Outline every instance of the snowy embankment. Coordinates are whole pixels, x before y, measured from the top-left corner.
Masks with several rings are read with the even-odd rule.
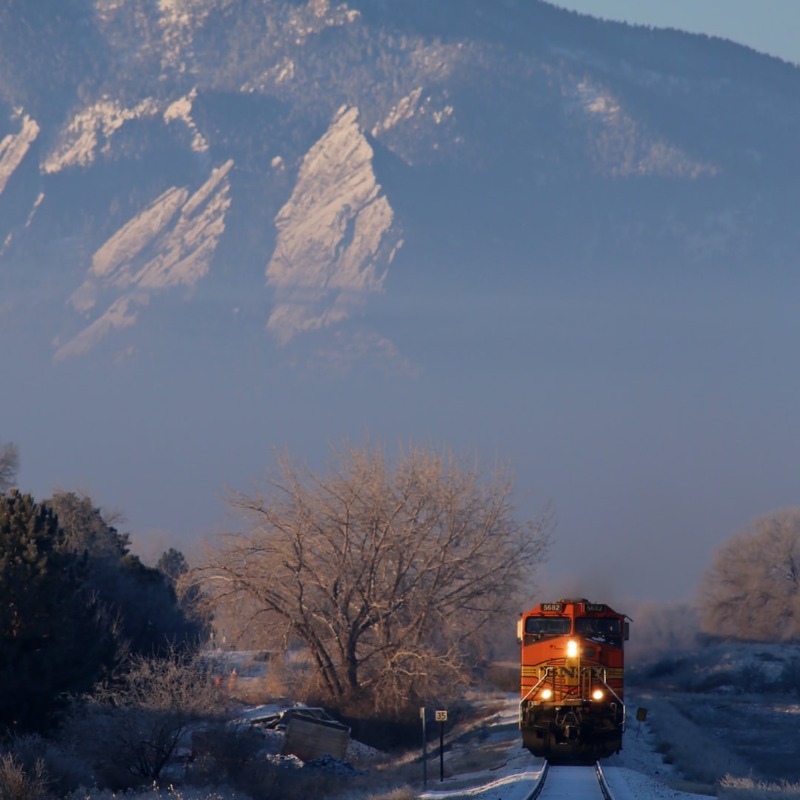
[[[542,777],[543,763],[522,747],[517,726],[517,697],[510,695],[505,708],[489,720],[489,735],[480,743],[473,742],[464,746],[489,749],[495,745],[501,745],[492,764],[476,771],[464,773],[454,767],[461,747],[454,745],[444,754],[445,778],[440,781],[438,756],[431,758],[426,789],[418,795],[424,800],[526,800]],[[698,800],[701,796],[680,791],[669,785],[669,780],[677,778],[672,767],[663,763],[661,756],[653,748],[653,737],[646,724],[634,720],[627,729],[622,752],[603,762],[603,772],[615,800]]]

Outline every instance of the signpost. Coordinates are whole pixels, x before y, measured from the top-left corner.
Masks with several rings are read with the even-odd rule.
[[[443,757],[443,738],[444,724],[447,720],[447,710],[435,710],[435,720],[439,723],[440,753],[440,782],[444,780]]]
[[[638,723],[637,727],[637,731],[636,738],[638,739],[639,734],[641,727],[641,723],[646,720],[647,716],[647,708],[640,707],[637,708],[636,717]]]
[[[420,715],[422,723],[422,736],[423,754],[422,758],[423,774],[423,788],[425,788],[427,784],[427,748],[426,725],[426,707],[420,707]]]

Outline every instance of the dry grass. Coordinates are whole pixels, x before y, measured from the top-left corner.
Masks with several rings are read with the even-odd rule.
[[[367,796],[366,800],[413,800],[417,797],[417,793],[409,786],[403,786],[392,789],[386,793],[376,794],[371,794]]]
[[[800,800],[800,783],[789,783],[784,781],[776,783],[755,780],[750,777],[736,777],[727,774],[719,783],[718,792],[719,800],[775,800],[779,797],[783,800]]]
[[[21,763],[11,754],[2,754],[0,758],[0,799],[5,800],[42,800],[49,796],[48,789],[48,782],[43,762],[38,760],[32,771],[26,772]]]
[[[701,793],[713,793],[712,789],[725,774],[744,776],[750,772],[750,766],[722,744],[721,738],[707,725],[698,724],[680,710],[670,698],[656,695],[642,695],[643,705],[648,707],[648,723],[656,738],[656,750],[662,754],[665,763],[674,765],[686,781],[694,787],[693,791]]]

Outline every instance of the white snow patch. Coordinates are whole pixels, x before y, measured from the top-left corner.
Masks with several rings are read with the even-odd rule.
[[[181,74],[187,71],[187,64],[193,58],[193,45],[194,33],[203,26],[213,7],[207,0],[158,0],[159,24],[162,30],[162,67],[172,69]]]
[[[176,121],[183,122],[192,134],[192,150],[196,152],[205,152],[209,149],[209,145],[207,141],[199,131],[194,120],[191,115],[193,103],[197,95],[197,91],[195,87],[189,94],[182,97],[170,104],[165,111],[163,117],[165,123],[169,124]]]
[[[418,117],[429,116],[437,126],[452,118],[455,112],[453,105],[447,104],[438,109],[433,107],[433,100],[432,96],[422,97],[422,88],[418,87],[402,98],[391,108],[383,121],[376,123],[371,130],[372,135],[377,137],[382,133],[392,129],[402,122]]]
[[[45,193],[40,191],[29,212],[24,225],[26,229],[30,227],[37,211],[39,207],[45,199]],[[0,257],[5,254],[13,239],[13,233],[9,232],[0,247]]]
[[[36,212],[41,204],[45,198],[45,192],[40,192],[37,197],[29,213],[25,223],[25,228],[29,228],[32,222]]]
[[[331,8],[329,0],[309,0],[307,6],[300,6],[290,19],[290,26],[289,30],[293,30],[296,37],[295,41],[298,45],[302,44],[304,39],[313,34],[318,33],[328,27],[341,26],[352,23],[359,18],[360,12],[348,8],[344,3]]]
[[[389,113],[382,122],[374,126],[372,130],[372,135],[376,136],[382,131],[391,129],[401,121],[413,117],[419,105],[422,92],[422,88],[418,87],[400,100],[391,108]]]
[[[23,161],[31,145],[38,136],[40,129],[38,123],[19,108],[14,115],[21,120],[19,133],[6,135],[0,142],[0,195],[4,191],[7,181]]]
[[[578,83],[575,90],[578,99],[582,107],[587,113],[603,116],[606,120],[611,121],[619,115],[620,111],[620,105],[609,95],[604,93],[597,87],[584,80]]]
[[[591,119],[587,131],[597,167],[601,173],[615,176],[646,175],[678,176],[692,178],[707,174],[716,174],[717,169],[713,164],[695,161],[678,147],[666,141],[654,137],[630,115],[626,114],[618,100],[603,86],[584,79],[571,81],[564,87],[564,94],[568,100],[567,109],[573,113]]]
[[[453,116],[454,112],[454,107],[451,105],[446,105],[440,110],[434,111],[432,115],[435,123],[438,125],[442,124],[444,121]]]
[[[245,82],[241,87],[241,92],[252,93],[259,92],[270,86],[280,86],[291,82],[294,77],[296,68],[293,60],[285,55],[278,63],[261,73],[259,77],[253,79]]]
[[[109,152],[111,138],[126,122],[155,116],[158,112],[158,104],[151,97],[143,100],[132,108],[123,108],[118,101],[105,98],[86,108],[75,116],[62,134],[60,144],[45,160],[42,166],[42,171],[47,174],[56,173],[70,167],[88,166],[94,159],[99,146],[102,152]]]

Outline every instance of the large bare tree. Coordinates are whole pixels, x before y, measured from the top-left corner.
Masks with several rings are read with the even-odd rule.
[[[326,474],[318,474],[283,456],[262,493],[233,495],[232,506],[244,514],[247,530],[224,535],[201,572],[206,587],[217,602],[247,610],[248,622],[259,625],[269,643],[302,643],[310,655],[321,692],[335,704],[358,699],[396,710],[425,697],[441,697],[446,688],[464,680],[469,659],[475,655],[480,636],[499,616],[507,626],[508,603],[522,580],[532,584],[534,570],[546,553],[551,530],[548,515],[522,523],[514,519],[509,476],[501,469],[486,477],[475,466],[452,457],[413,447],[390,463],[382,450],[344,446],[334,450],[332,463]]]
[[[765,641],[800,640],[800,508],[791,508],[770,513],[755,519],[749,527],[735,535],[718,549],[713,564],[703,577],[700,588],[701,628],[708,633],[742,640]]]

